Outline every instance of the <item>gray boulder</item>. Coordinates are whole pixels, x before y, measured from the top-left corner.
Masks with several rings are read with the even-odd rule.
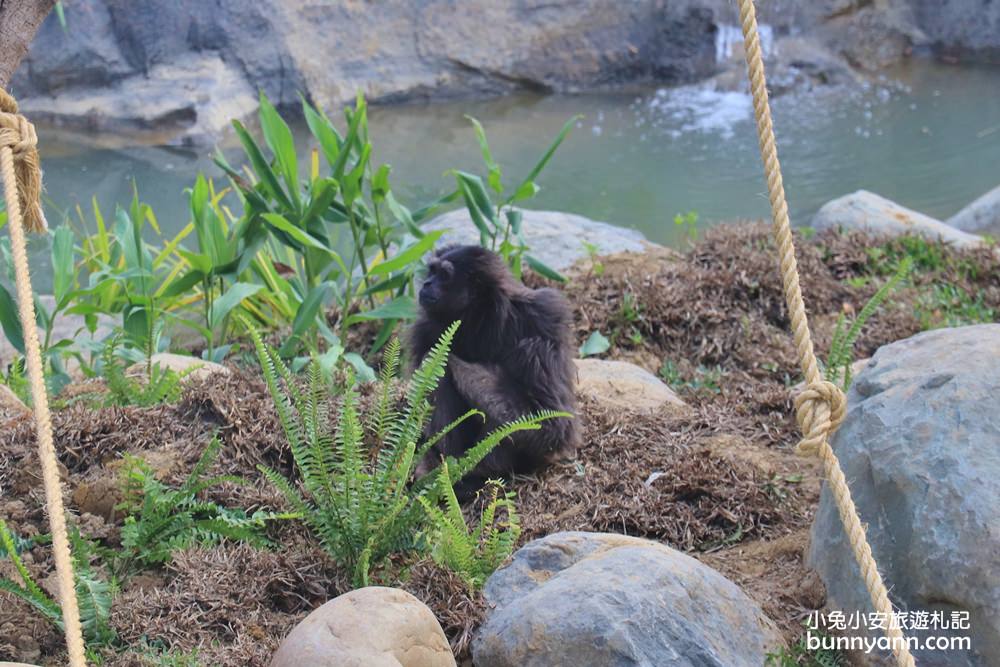
[[[902,206],[890,200],[865,190],[860,190],[826,203],[813,217],[811,226],[818,231],[828,229],[859,230],[877,234],[895,235],[916,234],[932,240],[939,240],[958,247],[972,247],[984,242],[981,237],[957,229],[930,217]]]
[[[473,644],[473,658],[477,667],[580,667],[588,665],[607,667],[647,667],[678,666],[761,667],[768,652],[781,644],[780,636],[758,606],[733,583],[695,559],[655,542],[620,535],[568,532],[554,534],[531,542],[518,551],[509,565],[497,571],[488,581],[483,593],[491,609]]]
[[[868,539],[895,604],[907,611],[969,612],[971,629],[950,631],[932,629],[923,634],[971,636],[972,651],[959,650],[916,652],[918,665],[995,665],[1000,652],[1000,420],[1000,324],[989,324],[926,332],[881,348],[850,386],[847,417],[831,443],[843,467],[862,521],[868,524]],[[824,488],[814,525],[808,561],[826,583],[829,605],[845,612],[871,611],[870,602],[828,490]]]
[[[1000,185],[975,200],[946,221],[948,225],[967,232],[985,232],[1000,233]]]
[[[560,271],[567,269],[577,261],[589,255],[583,241],[596,245],[599,254],[610,254],[629,251],[642,252],[650,245],[641,232],[591,220],[579,215],[554,211],[522,210],[523,216],[522,233],[531,253],[549,266]],[[436,217],[422,227],[426,230],[447,230],[438,243],[479,244],[479,233],[465,209],[459,209]]]

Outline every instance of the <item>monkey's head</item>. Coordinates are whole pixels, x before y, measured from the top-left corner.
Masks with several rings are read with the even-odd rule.
[[[427,274],[419,294],[419,302],[423,310],[433,318],[448,321],[459,318],[478,305],[492,304],[492,296],[505,290],[515,281],[501,258],[493,252],[479,246],[469,245],[451,245],[442,248],[433,253],[427,263]]]

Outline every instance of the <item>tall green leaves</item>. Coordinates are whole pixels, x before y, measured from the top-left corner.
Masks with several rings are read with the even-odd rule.
[[[567,121],[555,138],[527,175],[511,190],[505,189],[502,180],[503,173],[493,156],[483,126],[474,118],[467,116],[473,126],[487,172],[486,184],[478,175],[456,170],[452,172],[456,180],[457,192],[461,197],[473,223],[479,232],[481,245],[497,252],[506,260],[515,276],[520,278],[524,262],[534,271],[545,277],[562,282],[566,278],[531,254],[522,234],[522,214],[514,205],[534,197],[539,190],[536,180],[580,117],[576,116]],[[496,204],[488,192],[487,185],[497,199]]]
[[[413,214],[394,197],[389,182],[390,167],[372,164],[373,147],[368,137],[367,105],[360,95],[354,106],[345,110],[345,133],[339,132],[325,114],[302,100],[303,113],[310,132],[327,164],[324,172],[316,155],[307,179],[300,174],[294,135],[273,105],[262,94],[260,116],[264,145],[259,144],[241,123],[233,123],[249,164],[248,179],[219,154],[216,159],[243,198],[244,210],[239,229],[264,235],[269,241],[251,264],[259,279],[275,287],[287,286],[284,292],[293,330],[280,352],[287,357],[303,345],[316,352],[322,336],[328,345],[345,345],[348,328],[362,321],[383,321],[383,334],[377,337],[378,345],[385,341],[397,321],[414,316],[413,277],[423,255],[431,248],[441,233],[424,234],[417,224],[440,204],[436,203]],[[332,301],[340,312],[335,333],[326,326],[322,308]],[[281,277],[274,269],[279,263],[292,273]]]

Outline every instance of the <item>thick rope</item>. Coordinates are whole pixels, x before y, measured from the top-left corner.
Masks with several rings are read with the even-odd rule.
[[[2,178],[12,247],[19,315],[23,330],[27,367],[33,400],[37,439],[58,580],[58,588],[70,665],[76,667],[86,667],[77,597],[56,455],[37,329],[25,240],[25,229],[31,216],[22,221],[22,204],[28,211],[37,210],[34,216],[35,229],[44,229],[44,221],[38,200],[41,178],[39,170],[34,129],[23,116],[17,115],[17,105],[9,95],[0,88],[0,174]],[[21,189],[27,183],[28,190]]]
[[[845,414],[846,402],[843,392],[835,385],[823,379],[814,351],[800,287],[795,252],[774,136],[754,5],[753,0],[738,0],[745,51],[761,155],[765,170],[773,221],[773,231],[780,255],[780,268],[796,351],[806,382],[806,389],[795,398],[796,417],[804,436],[797,447],[799,453],[819,456],[823,463],[828,485],[834,499],[847,536],[875,609],[888,619],[885,631],[900,667],[913,667],[915,663],[901,629],[891,622],[893,609],[838,460],[827,440],[840,424]]]

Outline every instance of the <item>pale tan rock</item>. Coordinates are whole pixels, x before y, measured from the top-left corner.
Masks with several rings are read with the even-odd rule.
[[[577,393],[581,396],[588,396],[606,405],[625,410],[664,410],[670,412],[679,412],[687,410],[688,406],[678,397],[674,391],[653,374],[638,366],[627,362],[596,359],[577,359],[578,380]]]
[[[171,353],[157,353],[150,358],[153,365],[159,364],[161,369],[169,369],[179,373],[184,372],[191,368],[196,368],[185,379],[203,379],[217,373],[226,375],[230,373],[229,369],[220,364],[203,360],[189,356]],[[132,365],[127,371],[129,375],[141,375],[145,373],[146,364],[143,362]]]
[[[9,417],[13,417],[25,414],[30,413],[30,409],[18,398],[10,388],[4,385],[0,384],[0,419]]]
[[[455,667],[455,661],[447,640],[437,620],[429,609],[413,595],[398,589],[382,587],[366,587],[341,595],[316,609],[292,630],[279,647],[271,662],[271,667]]]

